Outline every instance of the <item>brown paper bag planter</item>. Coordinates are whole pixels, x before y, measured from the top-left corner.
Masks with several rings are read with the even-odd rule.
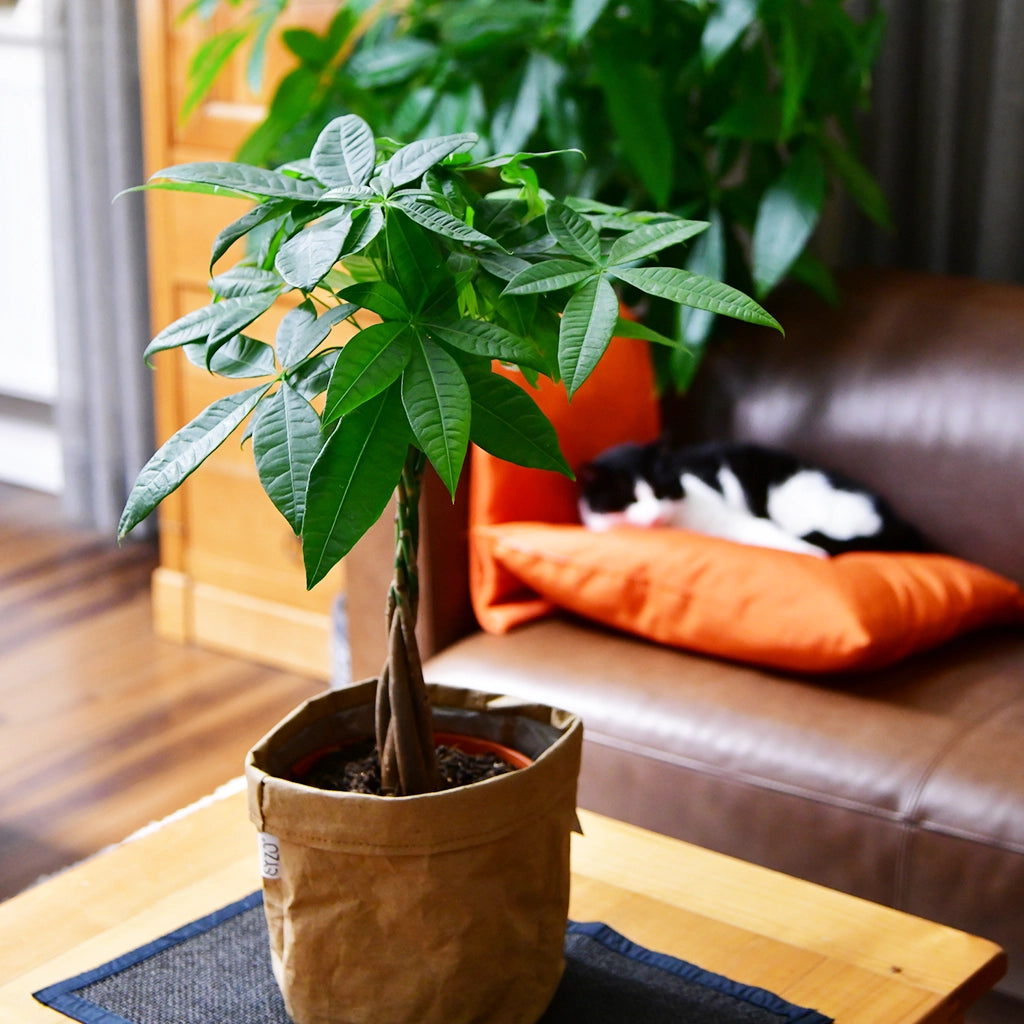
[[[290,768],[309,751],[373,735],[375,680],[319,696],[298,708],[250,751],[246,764],[250,815],[261,834],[265,902],[274,971],[290,1014],[297,1024],[531,1024],[543,1014],[561,978],[569,893],[569,836],[576,823],[576,787],[582,740],[581,720],[567,712],[475,691],[428,686],[437,730],[487,738],[511,747],[534,759],[528,767],[464,787],[411,797],[382,797],[321,790],[286,780]]]

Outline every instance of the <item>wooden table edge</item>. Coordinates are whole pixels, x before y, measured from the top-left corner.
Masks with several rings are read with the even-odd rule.
[[[97,855],[0,905],[0,1022],[53,1021],[68,1019],[32,1000],[32,992],[94,967],[243,896],[259,887],[255,831],[247,818],[245,793],[236,792],[167,823],[161,828]],[[749,886],[779,888],[784,895],[797,892],[857,918],[864,913],[905,924],[912,934],[926,934],[970,953],[958,979],[948,979],[944,991],[937,993],[934,1014],[917,1020],[952,1021],[1005,973],[1006,956],[996,944],[693,846],[582,810],[583,838],[574,837],[573,876],[594,879],[640,897],[661,901],[670,913],[679,882],[668,883],[680,872],[693,874],[708,903]],[[714,918],[737,928],[746,927],[743,914],[763,915],[764,893],[715,910]],[[629,923],[610,919],[608,923],[629,935]],[[775,915],[787,929],[785,906]],[[871,957],[859,969],[874,969]],[[794,937],[784,933],[779,940],[789,943]],[[686,912],[703,913],[700,904]],[[888,959],[883,949],[878,964]]]

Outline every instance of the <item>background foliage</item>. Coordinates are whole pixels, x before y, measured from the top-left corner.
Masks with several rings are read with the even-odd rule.
[[[354,0],[342,4],[323,33],[291,27],[281,36],[296,64],[279,84],[265,120],[252,133],[239,156],[247,162],[275,166],[308,151],[322,127],[340,112],[356,113],[396,139],[470,131],[480,136],[479,153],[580,148],[588,160],[557,159],[546,176],[554,191],[706,220],[711,226],[685,255],[689,269],[723,279],[763,300],[788,274],[834,296],[832,276],[807,248],[831,187],[842,187],[875,222],[887,223],[885,199],[858,157],[857,118],[869,101],[871,74],[882,39],[885,21],[875,2],[857,19],[838,0]],[[213,38],[194,56],[188,105],[194,107],[234,51],[249,46],[250,75],[258,80],[264,48],[289,0],[194,0],[188,13],[209,14],[221,3],[239,8],[239,24]],[[685,388],[715,321],[707,311],[668,311],[655,305],[648,321],[689,344],[662,356],[661,369]]]

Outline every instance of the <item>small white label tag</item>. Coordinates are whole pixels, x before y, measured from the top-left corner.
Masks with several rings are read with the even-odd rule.
[[[265,832],[259,832],[259,847],[262,878],[267,879],[276,879],[280,877],[280,847],[277,837]]]

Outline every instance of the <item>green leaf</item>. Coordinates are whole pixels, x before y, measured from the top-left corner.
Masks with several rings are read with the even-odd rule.
[[[491,146],[498,152],[515,153],[524,148],[539,126],[548,76],[548,59],[532,51],[518,80],[514,76],[511,84],[516,86],[495,109],[490,125]]]
[[[259,204],[226,227],[218,234],[212,246],[210,264],[211,268],[218,262],[234,243],[259,226],[278,217],[283,217],[295,206],[293,202],[281,200],[273,200]]]
[[[351,114],[338,117],[331,121],[319,135],[312,151],[311,158],[314,174],[324,184],[331,187],[364,185],[369,178],[375,165],[376,147],[372,130],[362,118]]]
[[[825,195],[825,181],[824,170],[816,152],[808,145],[798,151],[777,180],[765,193],[759,205],[752,241],[752,273],[759,298],[765,296],[784,278],[791,265],[804,249],[818,221]]]
[[[431,137],[453,132],[460,133],[474,129],[486,123],[487,102],[480,84],[471,80],[467,81],[458,76],[451,81],[435,96],[430,105],[430,114],[418,132],[421,137]]]
[[[798,38],[798,29],[799,21],[795,19],[787,19],[782,23],[781,60],[782,64],[780,82],[782,90],[782,139],[789,139],[797,122],[809,76],[813,67],[816,49],[814,37],[806,38]]]
[[[373,199],[377,194],[370,186],[354,185],[343,185],[331,188],[323,195],[322,200],[326,202],[360,202]]]
[[[602,261],[601,240],[597,231],[586,218],[559,202],[554,202],[548,205],[546,212],[546,222],[549,230],[561,247],[572,256],[592,265],[600,265]]]
[[[278,328],[275,339],[278,360],[283,367],[291,368],[306,358],[326,339],[333,327],[356,311],[356,306],[345,304],[331,308],[318,317],[313,302],[308,299],[284,316]]]
[[[385,236],[390,262],[395,278],[391,283],[395,284],[403,295],[410,310],[419,311],[435,293],[450,283],[451,278],[443,263],[431,234],[409,218],[401,210],[391,209],[386,216]]]
[[[292,387],[308,400],[314,399],[327,389],[333,369],[342,350],[338,348],[331,348],[308,358],[287,374],[288,381]]]
[[[472,442],[496,457],[525,467],[558,472],[571,478],[573,474],[561,451],[554,427],[523,387],[483,367],[465,367],[465,373],[470,388],[472,413],[471,434]]]
[[[434,233],[470,245],[477,245],[492,249],[501,249],[500,245],[491,237],[476,230],[458,218],[436,207],[423,202],[415,196],[403,196],[396,199],[396,204],[410,219]]]
[[[526,202],[530,217],[538,216],[544,212],[546,204],[540,193],[539,180],[535,171],[527,164],[523,162],[525,155],[518,155],[506,162],[503,157],[500,167],[500,176],[502,180],[512,185],[518,186],[520,190],[519,198]]]
[[[213,353],[209,367],[210,371],[220,376],[234,379],[267,376],[276,373],[274,348],[256,339],[239,334],[230,339]]]
[[[536,30],[539,12],[535,0],[502,0],[496,3],[491,0],[465,0],[461,3],[442,5],[445,10],[443,33],[446,42],[460,53],[480,56],[485,60],[499,48],[525,44]]]
[[[369,326],[358,333],[346,343],[337,360],[328,385],[322,423],[328,424],[350,412],[384,390],[402,374],[412,354],[412,334],[407,324],[388,322]]]
[[[673,140],[668,128],[669,120],[662,106],[663,79],[656,69],[639,60],[633,60],[618,47],[607,46],[595,49],[595,67],[599,84],[604,95],[611,123],[622,142],[622,158],[633,168],[659,208],[667,208],[672,190],[674,173],[674,155]]]
[[[204,341],[212,348],[223,343],[249,325],[271,306],[276,297],[274,292],[262,292],[254,295],[243,295],[216,302],[189,313],[162,330],[150,343],[144,352],[147,360],[155,353],[195,342]]]
[[[345,300],[377,314],[384,320],[409,322],[411,314],[401,293],[385,281],[369,281],[354,284],[344,289],[340,294]]]
[[[642,340],[675,348],[679,346],[679,341],[658,332],[640,322],[624,318],[620,316],[616,321],[613,332],[613,337],[632,338]]]
[[[432,44],[410,35],[383,43],[358,49],[347,62],[347,70],[359,90],[372,91],[406,81],[422,68],[432,63],[436,58],[437,48]]]
[[[286,289],[285,284],[276,273],[255,266],[239,265],[212,278],[209,283],[210,290],[220,298],[233,298],[270,292],[280,296]]]
[[[317,106],[320,83],[317,72],[301,64],[284,76],[279,83],[265,119],[258,124],[243,142],[236,154],[236,159],[251,165],[267,165],[276,162],[274,155],[280,147],[283,137],[291,135]]]
[[[775,144],[782,134],[782,103],[778,94],[760,92],[750,95],[742,95],[707,129],[710,137],[737,139],[743,142],[759,142]]]
[[[752,299],[737,289],[720,281],[674,267],[641,267],[637,268],[617,268],[616,276],[644,292],[681,304],[728,316],[737,319],[782,330],[777,321]]]
[[[199,162],[173,166],[156,172],[149,180],[150,184],[162,181],[175,183],[172,187],[194,185],[223,194],[244,198],[261,199],[276,198],[298,200],[316,200],[322,196],[324,189],[320,184],[310,180],[291,177],[275,171],[244,164],[225,162]],[[184,188],[178,190],[189,191]]]
[[[573,44],[581,42],[599,18],[608,4],[609,0],[572,0],[569,16],[569,39]]]
[[[377,168],[376,176],[388,179],[395,188],[421,177],[428,170],[459,149],[470,147],[478,141],[478,136],[474,133],[461,133],[419,140],[401,148]]]
[[[521,230],[526,208],[524,203],[512,198],[495,198],[492,193],[474,204],[473,225],[496,239],[515,234]]]
[[[516,275],[503,291],[503,295],[518,295],[550,292],[575,285],[595,274],[595,268],[572,260],[549,259],[530,266]]]
[[[255,407],[269,388],[269,384],[252,388],[217,400],[165,442],[141,470],[129,496],[118,526],[118,538],[122,538],[144,519],[217,449]]]
[[[256,13],[257,25],[246,66],[246,80],[251,92],[257,95],[262,91],[263,71],[266,58],[266,46],[268,38],[278,18],[290,0],[262,0]]]
[[[200,104],[232,55],[245,40],[248,34],[246,27],[239,27],[220,32],[214,35],[198,47],[190,61],[187,75],[188,89],[180,111],[179,118],[183,123]]]
[[[828,137],[827,133],[822,133],[820,140],[830,160],[856,204],[876,223],[883,227],[891,228],[892,224],[887,200],[880,186],[871,173],[846,146]]]
[[[307,482],[311,468],[321,449],[323,440],[319,416],[306,399],[285,382],[261,407],[253,428],[253,452],[258,476],[265,491],[297,535],[301,533],[305,506]]]
[[[215,9],[222,0],[189,0],[185,7],[178,15],[175,21],[176,25],[183,24],[186,19],[198,13],[203,19],[207,20],[213,16]]]
[[[542,327],[543,313],[538,316],[540,301],[538,295],[510,296],[501,295],[495,298],[494,305],[496,313],[512,332],[526,338],[532,338],[537,330]],[[557,328],[557,318],[549,315],[549,320],[553,320]]]
[[[612,337],[618,317],[619,303],[612,285],[602,276],[589,281],[573,294],[564,310],[559,331],[559,368],[570,399],[586,380],[603,355]]]
[[[504,281],[509,282],[516,276],[531,265],[525,260],[505,253],[478,253],[477,259],[480,265],[491,274]]]
[[[407,416],[418,445],[430,461],[453,498],[467,449],[471,418],[471,405],[468,385],[459,364],[438,345],[427,338],[421,338],[413,347],[412,356],[402,375],[402,397]]]
[[[681,392],[686,391],[702,359],[707,343],[711,337],[716,317],[714,312],[687,306],[679,306],[677,313],[678,334],[684,344],[671,354],[670,361],[673,381],[677,390]],[[709,212],[710,228],[698,238],[686,262],[686,269],[693,273],[720,280],[726,272],[726,249],[724,220],[721,213],[716,207]]]
[[[416,138],[427,134],[424,129],[424,125],[429,124],[433,119],[434,108],[440,97],[438,90],[411,82],[392,110],[390,116],[392,135],[397,138]]]
[[[383,211],[380,207],[375,205],[368,208],[358,209],[353,212],[352,225],[345,239],[339,259],[343,260],[360,252],[368,246],[384,228],[385,218]]]
[[[828,302],[834,305],[838,305],[841,299],[839,286],[828,266],[806,249],[790,268],[790,274],[792,278],[805,284],[816,291]]]
[[[307,226],[282,244],[275,258],[275,269],[290,286],[306,291],[312,290],[333,267],[340,257],[351,227],[351,214],[345,210],[340,217]]]
[[[411,437],[398,388],[394,387],[362,405],[343,419],[327,440],[310,472],[303,523],[303,550],[307,587],[314,587],[383,514],[400,478]]]
[[[520,365],[528,366],[541,372],[546,372],[546,364],[541,354],[529,341],[495,324],[471,318],[467,318],[447,323],[431,323],[425,325],[432,333],[442,340],[465,352]]]
[[[705,68],[710,69],[753,23],[757,16],[758,0],[721,0],[712,7],[711,13],[705,25],[701,40],[701,52]]]
[[[709,223],[702,221],[676,220],[665,222],[649,224],[636,228],[619,238],[613,243],[609,255],[609,264],[613,265],[632,262],[644,259],[670,246],[678,244],[706,230]]]
[[[327,41],[310,30],[302,28],[288,28],[281,33],[281,40],[285,46],[305,64],[320,68],[331,58],[331,48]]]

